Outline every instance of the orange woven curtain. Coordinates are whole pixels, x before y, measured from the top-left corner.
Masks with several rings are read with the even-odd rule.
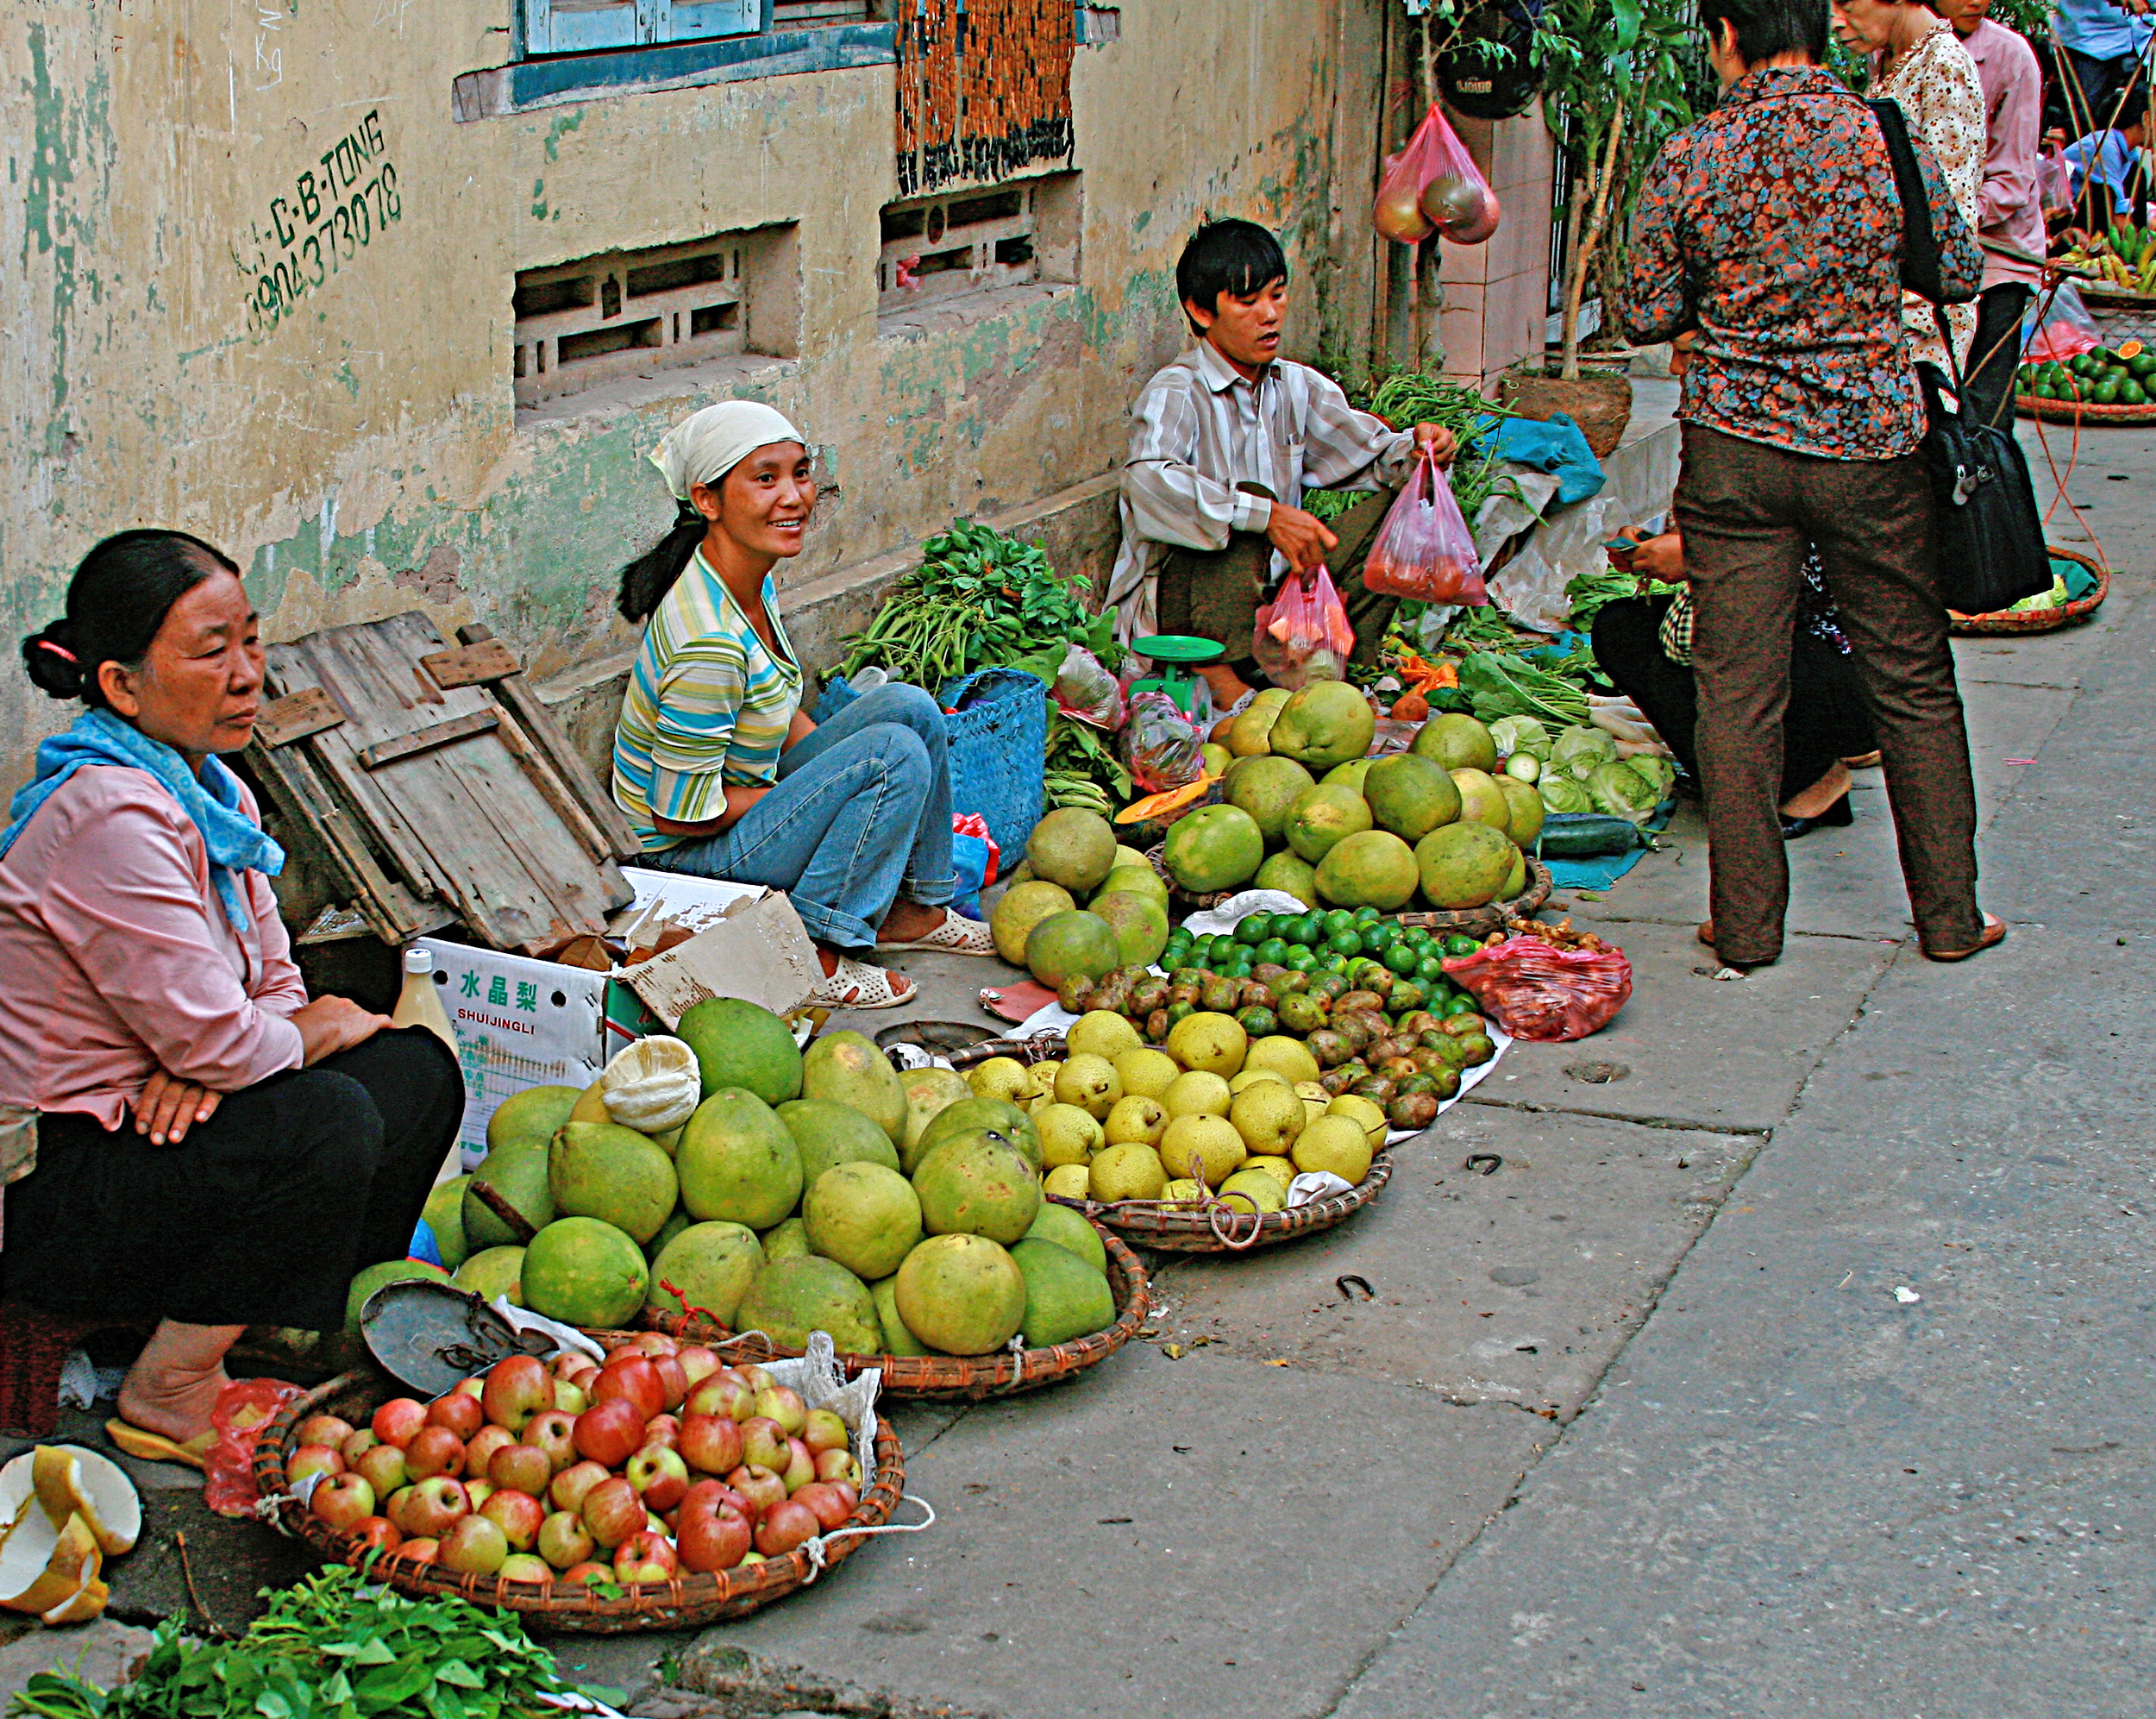
[[[1071,0],[899,0],[896,138],[900,194],[915,195],[957,179],[996,180],[1033,162],[1069,157],[1074,146],[1070,112],[1070,78],[1075,14]]]

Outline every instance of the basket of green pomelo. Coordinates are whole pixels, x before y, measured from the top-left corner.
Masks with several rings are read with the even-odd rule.
[[[2101,346],[2062,363],[2053,360],[2021,367],[2017,376],[2017,407],[2028,415],[2065,421],[2126,423],[2156,422],[2156,354],[2142,348],[2138,342],[2127,342],[2118,350]]]

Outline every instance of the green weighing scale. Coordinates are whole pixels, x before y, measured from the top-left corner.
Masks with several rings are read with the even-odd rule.
[[[1186,717],[1194,717],[1196,683],[1193,677],[1177,670],[1219,660],[1225,655],[1225,647],[1218,642],[1192,636],[1163,635],[1134,638],[1130,649],[1157,667],[1158,677],[1138,680],[1132,684],[1131,692],[1157,691],[1165,694]]]

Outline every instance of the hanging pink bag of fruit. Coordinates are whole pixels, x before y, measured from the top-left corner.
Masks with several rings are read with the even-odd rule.
[[[1388,513],[1365,563],[1363,582],[1372,592],[1432,603],[1479,606],[1489,602],[1472,536],[1447,480],[1428,456],[1417,457],[1408,480]]]
[[[1452,242],[1463,245],[1484,242],[1496,232],[1501,215],[1499,200],[1463,144],[1434,104],[1400,154],[1387,160],[1373,214],[1373,224],[1384,237],[1402,244],[1419,244],[1434,230]]]

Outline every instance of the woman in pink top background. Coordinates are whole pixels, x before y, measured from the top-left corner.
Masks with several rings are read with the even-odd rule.
[[[69,730],[40,746],[35,779],[16,796],[0,840],[0,1295],[55,1314],[156,1327],[119,1396],[124,1421],[185,1444],[207,1434],[229,1348],[248,1324],[336,1330],[352,1274],[367,1264],[404,1255],[426,1195],[456,1132],[463,1101],[461,1073],[442,1043],[333,995],[308,1000],[267,881],[284,863],[247,789],[215,756],[245,747],[260,704],[264,656],[253,608],[233,563],[207,543],[173,531],[128,531],[99,543],[73,574],[65,617],[22,642],[25,668],[43,692],[89,706]]]

